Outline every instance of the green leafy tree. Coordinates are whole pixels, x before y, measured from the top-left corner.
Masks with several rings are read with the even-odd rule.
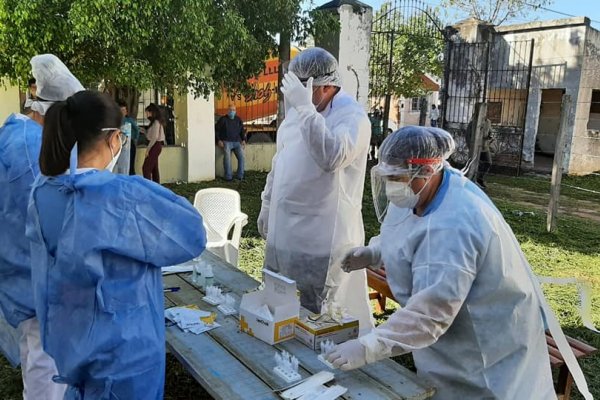
[[[551,4],[553,0],[442,0],[442,6],[456,8],[467,15],[490,23],[494,25],[499,25],[512,19],[522,16],[541,7]]]
[[[0,0],[0,74],[23,85],[30,73],[29,59],[34,55],[42,53],[53,53],[63,60],[82,82],[89,85],[102,82],[108,91],[137,99],[137,91],[152,88],[184,91],[189,90],[196,95],[208,95],[211,91],[230,90],[248,90],[247,79],[257,75],[264,67],[264,60],[277,49],[276,34],[283,31],[293,34],[305,31],[310,25],[302,11],[302,0],[273,0],[268,2],[260,0],[55,0],[35,1]]]
[[[406,16],[402,14],[403,10],[392,9],[390,3],[384,3],[374,16],[374,25],[371,46],[370,73],[371,79],[371,97],[378,98],[387,94],[399,97],[418,97],[424,95],[427,91],[423,78],[424,74],[441,77],[443,68],[440,56],[444,49],[444,41],[440,30],[441,22],[437,21],[435,15],[423,12],[419,12]]]

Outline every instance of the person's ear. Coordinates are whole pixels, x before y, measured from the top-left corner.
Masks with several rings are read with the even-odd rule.
[[[431,165],[424,165],[421,169],[421,175],[428,176],[432,176],[434,173],[435,172]]]
[[[109,138],[109,142],[112,148],[114,149],[118,149],[120,145],[120,131],[118,130],[116,130],[112,132]]]

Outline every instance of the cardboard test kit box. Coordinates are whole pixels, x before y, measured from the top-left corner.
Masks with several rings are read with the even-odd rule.
[[[298,340],[314,350],[320,351],[320,342],[327,340],[331,340],[336,344],[344,342],[358,337],[359,327],[359,323],[357,319],[353,317],[347,316],[343,318],[340,324],[329,319],[325,319],[321,321],[312,321],[308,319],[309,313],[304,309],[296,323],[295,335]]]
[[[240,309],[240,330],[269,344],[275,344],[294,337],[294,327],[299,315],[300,303],[296,293],[296,282],[269,270],[263,270],[264,289],[244,294],[241,300]]]

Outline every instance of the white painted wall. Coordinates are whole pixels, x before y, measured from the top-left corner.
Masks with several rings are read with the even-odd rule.
[[[188,136],[187,139],[187,182],[211,180],[215,179],[215,134],[214,127],[215,123],[214,118],[214,96],[212,93],[208,99],[200,98],[195,99],[193,95],[188,93],[187,96],[187,108],[186,116]]]
[[[368,8],[355,12],[352,6],[347,4],[339,7],[338,10],[340,18],[339,54],[333,54],[338,58],[340,73],[345,91],[358,100],[364,107],[367,111],[368,105],[369,67],[370,43],[372,20],[372,9]]]
[[[161,183],[170,183],[180,181],[187,181],[187,164],[188,158],[186,148],[178,146],[164,146],[159,157],[159,165],[160,179]],[[138,146],[136,154],[135,167],[136,174],[142,176],[142,168],[145,158],[146,146]]]
[[[390,113],[390,118],[398,119],[397,116],[400,115],[399,127],[401,127],[419,124],[420,110],[414,110],[411,108],[412,98],[402,98],[397,102],[393,102],[393,107]],[[430,119],[431,105],[435,104],[437,108],[439,105],[439,92],[432,92],[426,95],[427,101],[427,117],[425,126],[430,126]]]
[[[20,112],[20,103],[19,90],[17,86],[13,86],[6,82],[0,82],[0,123],[3,123],[10,114]]]
[[[600,171],[600,114],[590,114],[590,105],[593,90],[600,90],[600,31],[587,26],[585,37],[585,47],[583,53],[583,63],[579,93],[575,115],[574,127],[571,148],[571,155],[568,165],[568,173],[579,175]]]

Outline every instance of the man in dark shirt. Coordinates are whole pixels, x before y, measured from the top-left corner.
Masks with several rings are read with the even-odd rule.
[[[234,104],[230,104],[227,115],[220,118],[217,123],[215,129],[217,137],[217,145],[223,149],[224,153],[224,161],[225,180],[232,181],[231,153],[233,150],[238,162],[237,175],[237,179],[243,180],[244,174],[244,156],[243,152],[246,142],[246,133],[241,118],[236,115],[236,108]]]

